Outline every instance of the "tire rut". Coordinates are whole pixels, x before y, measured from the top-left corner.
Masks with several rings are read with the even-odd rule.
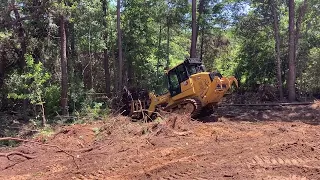
[[[250,169],[255,171],[255,175],[261,179],[272,180],[302,180],[313,179],[317,176],[320,176],[320,163],[317,158],[303,157],[297,157],[275,156],[262,156],[256,155],[247,161],[247,167]],[[281,172],[282,169],[285,172],[290,172],[292,173],[286,176],[281,175],[277,176],[269,175],[272,174]],[[307,174],[303,173],[307,170],[315,173]],[[296,175],[296,173],[299,174],[301,175]],[[318,175],[316,173],[319,172]]]
[[[319,164],[320,162],[315,158],[312,159],[303,157],[302,158],[298,157],[292,157],[294,158],[286,157],[275,157],[261,156],[255,155],[248,163],[249,166],[253,165],[258,165],[262,167],[281,166],[303,166],[301,167],[308,166],[312,166],[315,168],[320,168]],[[316,163],[318,165],[314,165],[312,165]]]
[[[291,175],[287,177],[283,176],[268,176],[265,178],[262,179],[269,180],[308,180],[308,178],[303,176],[293,175]]]

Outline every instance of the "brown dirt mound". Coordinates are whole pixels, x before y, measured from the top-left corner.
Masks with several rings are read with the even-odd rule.
[[[298,122],[287,121],[288,111],[269,109],[271,119],[280,118],[285,120],[279,122],[266,120],[257,115],[254,120],[247,118],[239,119],[229,115],[224,121],[218,120],[213,122],[214,117],[205,122],[190,120],[187,116],[169,115],[164,119],[146,123],[140,122],[131,122],[129,118],[119,116],[103,121],[80,125],[66,126],[61,127],[57,134],[46,142],[58,145],[66,149],[73,148],[74,151],[68,151],[72,156],[53,148],[27,143],[17,148],[4,150],[3,152],[18,151],[33,155],[35,159],[28,159],[13,156],[9,161],[6,157],[0,157],[0,179],[73,179],[77,180],[84,179],[92,180],[117,179],[241,179],[320,179],[320,149],[319,145],[320,129],[319,123],[308,123],[310,118],[303,122],[307,117],[301,116]],[[245,116],[253,109],[238,109],[237,114]],[[229,109],[224,109],[220,116],[227,114],[235,113],[235,108]],[[89,146],[93,149],[89,151],[77,151],[83,147]],[[293,109],[298,113],[305,113],[304,109]],[[316,111],[310,111],[316,117]],[[32,147],[32,151],[22,151],[27,150]]]
[[[186,131],[190,129],[190,125],[192,124],[192,121],[189,116],[183,115],[172,114],[165,119],[164,124],[168,127],[173,129],[182,131]]]
[[[115,138],[115,139],[119,138],[123,138],[135,136],[140,136],[146,133],[147,128],[148,124],[140,122],[132,122],[130,118],[128,117],[122,116],[118,116],[111,119],[106,122],[101,126],[99,131],[98,138],[99,139],[103,140],[105,138]]]
[[[192,126],[192,124],[194,124],[189,116],[184,115],[172,114],[168,116],[163,120],[159,122],[150,123],[150,124],[147,129],[150,134],[156,136],[169,136],[184,135],[188,134],[189,131]]]
[[[51,144],[55,144],[61,147],[63,147],[67,149],[77,149],[86,147],[92,145],[95,139],[95,128],[99,128],[99,125],[95,125],[77,124],[77,125],[61,127],[63,128],[54,135],[47,141]]]
[[[119,116],[112,119],[107,122],[100,128],[99,137],[102,137],[122,138],[135,136],[139,137],[145,135],[172,135],[172,132],[184,132],[189,130],[192,123],[193,123],[190,118],[191,117],[180,115],[173,114],[168,116],[164,119],[154,122],[145,123],[141,122],[133,122],[127,117]],[[104,139],[100,138],[98,139]]]

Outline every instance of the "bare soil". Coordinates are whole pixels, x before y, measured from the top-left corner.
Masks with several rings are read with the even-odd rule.
[[[201,180],[212,179],[320,179],[320,104],[314,104],[308,106],[266,107],[219,107],[212,116],[194,121],[185,116],[171,115],[167,117],[163,121],[146,123],[138,122],[131,122],[127,117],[116,117],[103,121],[97,121],[80,125],[64,126],[57,128],[56,134],[47,139],[47,143],[57,145],[72,155],[69,155],[56,148],[38,145],[33,143],[25,143],[15,148],[1,150],[2,152],[19,151],[36,157],[29,160],[19,156],[11,156],[9,160],[5,157],[0,157],[0,179],[12,179],[16,180],[33,179],[130,179],[197,179]]]

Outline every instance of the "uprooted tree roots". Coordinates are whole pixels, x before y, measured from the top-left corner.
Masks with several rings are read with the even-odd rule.
[[[36,141],[28,140],[19,138],[9,137],[2,137],[4,138],[0,138],[0,141],[5,141],[9,140],[13,141],[30,143],[37,144],[37,145],[49,147],[58,149],[58,152],[62,152],[71,157],[72,157],[73,161],[77,168],[79,168],[78,165],[75,160],[76,158],[75,156],[70,153],[71,152],[87,152],[93,150],[93,147],[81,149],[76,150],[70,149],[64,149],[57,145],[47,144]],[[2,157],[6,157],[9,161],[10,160],[10,156],[14,156],[15,155],[23,157],[29,160],[29,159],[33,159],[37,157],[38,156],[32,156],[21,152],[15,151],[10,151],[12,152],[4,153],[0,153],[1,158]]]
[[[129,118],[121,117],[123,116],[114,117],[113,121],[106,122],[100,125],[99,132],[101,133],[105,133],[106,136],[115,135],[114,132],[118,132],[116,136],[126,136],[126,133],[132,133],[138,135],[145,135],[147,141],[154,136],[185,136],[191,134],[187,126],[191,122],[190,118],[186,116],[176,115],[169,115],[158,122],[144,123],[139,125],[139,123],[132,123]],[[11,141],[20,142],[42,146],[55,149],[57,152],[61,152],[72,158],[74,165],[78,168],[80,167],[77,163],[77,155],[74,153],[85,153],[102,147],[98,145],[84,148],[80,149],[74,149],[67,147],[62,148],[62,144],[57,145],[58,142],[53,141],[49,144],[33,140],[11,137],[1,137],[0,141]],[[12,161],[12,157],[19,156],[28,160],[38,158],[37,154],[33,154],[15,149],[13,151],[0,153],[0,157],[6,157],[8,161]],[[52,139],[62,133],[72,131],[67,129],[64,129],[54,135]],[[22,162],[22,159],[17,162],[6,167],[3,169],[6,169]],[[22,144],[30,149],[31,147],[26,144]]]
[[[9,160],[10,160],[10,156],[16,155],[24,157],[27,159],[31,159],[35,158],[35,156],[31,156],[20,152],[14,151],[7,153],[0,153],[0,156],[4,156],[5,157]]]

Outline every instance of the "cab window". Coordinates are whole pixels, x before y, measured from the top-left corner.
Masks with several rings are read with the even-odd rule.
[[[176,67],[176,74],[178,75],[179,81],[180,83],[187,80],[188,79],[188,75],[185,67],[183,64]]]
[[[171,88],[176,88],[180,86],[180,85],[177,75],[174,71],[173,71],[169,73],[169,83]]]
[[[186,66],[188,67],[188,71],[190,75],[196,74],[197,72],[196,67],[193,65],[188,65],[190,66]]]
[[[187,65],[187,68],[190,76],[191,75],[198,73],[203,72],[205,71],[204,66],[196,64],[189,64],[191,65]]]

